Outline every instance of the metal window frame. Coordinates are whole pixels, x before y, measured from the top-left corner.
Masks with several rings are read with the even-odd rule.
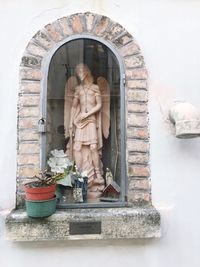
[[[122,130],[121,133],[121,184],[121,188],[120,201],[115,203],[107,203],[99,202],[101,203],[72,204],[64,204],[57,207],[60,208],[83,208],[100,207],[98,208],[105,207],[118,207],[127,206],[127,185],[128,187],[127,180],[127,173],[126,150],[126,129],[125,124],[126,120],[125,103],[125,86],[124,82],[125,76],[125,70],[124,63],[122,58],[114,47],[112,43],[102,38],[95,36],[87,34],[79,34],[71,36],[66,38],[60,42],[55,44],[53,48],[48,52],[46,57],[43,59],[42,63],[41,70],[44,75],[41,81],[41,85],[40,110],[40,117],[46,119],[47,117],[47,93],[48,75],[50,63],[53,56],[58,49],[66,43],[74,40],[81,39],[89,39],[97,41],[103,44],[110,49],[117,59],[120,73],[120,126]],[[44,169],[46,166],[47,155],[46,154],[46,141],[47,143],[46,133],[41,133],[40,138],[40,168]]]

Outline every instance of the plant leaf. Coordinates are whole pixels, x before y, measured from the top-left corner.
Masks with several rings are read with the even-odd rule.
[[[71,179],[71,175],[69,174],[66,175],[62,178],[58,180],[57,179],[57,184],[60,184],[66,186],[72,187]]]

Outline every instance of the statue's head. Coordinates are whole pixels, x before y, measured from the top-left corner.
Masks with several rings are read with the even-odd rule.
[[[91,82],[93,82],[93,78],[90,70],[86,64],[81,63],[77,65],[75,69],[75,71],[76,75],[81,82],[82,82],[86,79]]]

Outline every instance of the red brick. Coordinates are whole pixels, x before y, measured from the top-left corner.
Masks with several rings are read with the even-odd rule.
[[[26,49],[30,54],[38,56],[43,57],[46,55],[47,51],[43,48],[40,46],[33,43],[29,43]]]
[[[39,144],[37,143],[20,143],[19,146],[19,153],[22,154],[38,153],[39,153]]]
[[[124,29],[121,25],[114,23],[112,27],[111,28],[108,33],[106,33],[105,37],[110,40],[114,39],[115,38],[124,31]]]
[[[29,178],[34,177],[37,173],[38,175],[39,168],[40,167],[36,165],[35,167],[19,167],[18,170],[18,174],[20,177]]]
[[[128,139],[127,142],[127,150],[130,152],[149,152],[149,142],[144,141],[142,140],[132,139]]]
[[[56,42],[58,42],[63,39],[63,37],[59,31],[59,27],[57,23],[55,22],[50,24],[49,24],[45,26],[45,28],[47,31],[50,37]]]
[[[148,101],[148,95],[146,90],[129,89],[128,89],[128,94],[127,92],[128,100],[131,101],[146,102]]]
[[[121,36],[118,38],[114,40],[115,45],[119,47],[123,46],[130,42],[130,40],[131,42],[133,38],[132,37],[127,31],[123,36]]]
[[[91,32],[94,26],[95,19],[95,15],[91,13],[89,13],[89,12],[85,14],[86,26],[87,31],[90,32]]]
[[[39,115],[39,108],[37,107],[23,107],[19,109],[19,116],[22,117],[38,117]]]
[[[129,68],[139,68],[139,67],[143,68],[144,66],[144,60],[142,56],[140,55],[134,55],[130,56],[124,59],[126,67]]]
[[[128,162],[131,163],[140,164],[144,164],[148,163],[149,159],[149,154],[147,153],[141,153],[137,152],[133,154],[129,154],[128,157]]]
[[[147,89],[147,81],[145,80],[128,80],[126,86],[127,84],[127,87],[134,89]]]
[[[27,82],[22,82],[20,85],[20,92],[23,93],[38,93],[39,95],[40,91],[40,82],[36,81],[35,82],[31,81],[25,81]]]
[[[151,194],[147,192],[137,191],[133,190],[129,190],[131,191],[128,191],[128,202],[131,202],[135,204],[142,205],[147,204],[145,205],[151,204]]]
[[[136,103],[128,102],[127,104],[127,108],[128,112],[133,112],[142,113],[146,113],[147,111],[147,104],[145,103]]]
[[[128,56],[132,55],[137,54],[140,52],[140,49],[138,45],[133,41],[129,43],[121,48],[120,51],[122,56]]]
[[[110,19],[108,17],[102,16],[95,29],[95,33],[98,35],[103,35],[101,34],[105,33],[106,30],[110,22]]]
[[[40,157],[39,154],[35,154],[31,155],[27,154],[28,155],[19,155],[18,158],[18,164],[21,165],[31,164],[32,165],[37,165],[39,166]]]
[[[75,33],[82,33],[84,30],[83,26],[81,22],[81,18],[80,16],[82,15],[72,15],[69,20],[70,20],[72,28]]]
[[[127,132],[127,137],[132,138],[147,139],[149,138],[149,132],[147,127],[141,128],[132,127],[128,127]]]
[[[22,80],[31,80],[40,81],[42,78],[42,74],[41,70],[37,69],[27,68],[21,68],[20,72],[20,76]]]
[[[19,121],[19,129],[36,129],[36,128],[38,124],[38,119],[28,118],[20,118]]]
[[[146,69],[127,69],[126,72],[127,79],[129,78],[133,79],[137,79],[141,80],[149,78],[148,77],[148,73]]]
[[[142,177],[149,177],[150,175],[150,170],[148,166],[138,165],[129,165],[128,170],[128,174],[129,176]]]
[[[64,37],[71,35],[73,32],[71,28],[68,24],[68,21],[66,17],[64,17],[58,20],[58,21],[61,27],[62,32]]]
[[[145,178],[146,179],[130,179],[129,184],[129,190],[144,190],[149,191],[150,189],[150,180]]]
[[[44,30],[38,31],[34,37],[32,38],[35,40],[40,43],[41,46],[48,50],[54,46],[55,42],[48,37],[45,31],[45,28]]]
[[[147,126],[147,116],[138,114],[130,113],[129,113],[127,117],[127,122],[128,126],[136,126],[143,127]]]
[[[25,131],[23,130],[24,131],[19,131],[19,138],[20,142],[23,141],[39,141],[39,133],[37,132],[37,128],[34,132],[34,130],[30,131],[30,130]]]
[[[19,101],[19,105],[20,107],[27,106],[39,106],[40,97],[37,95],[22,95],[21,97],[20,95]]]

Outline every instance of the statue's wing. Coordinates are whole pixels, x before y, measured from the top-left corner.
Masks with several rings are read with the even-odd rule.
[[[67,80],[65,87],[64,105],[64,122],[65,138],[68,138],[69,136],[69,128],[71,112],[72,105],[75,89],[75,88],[78,84],[77,78],[74,75]]]
[[[102,99],[101,119],[101,123],[102,127],[103,136],[107,139],[109,135],[110,121],[110,89],[109,85],[107,81],[104,77],[100,77],[97,79],[97,83],[99,87],[101,93]]]

